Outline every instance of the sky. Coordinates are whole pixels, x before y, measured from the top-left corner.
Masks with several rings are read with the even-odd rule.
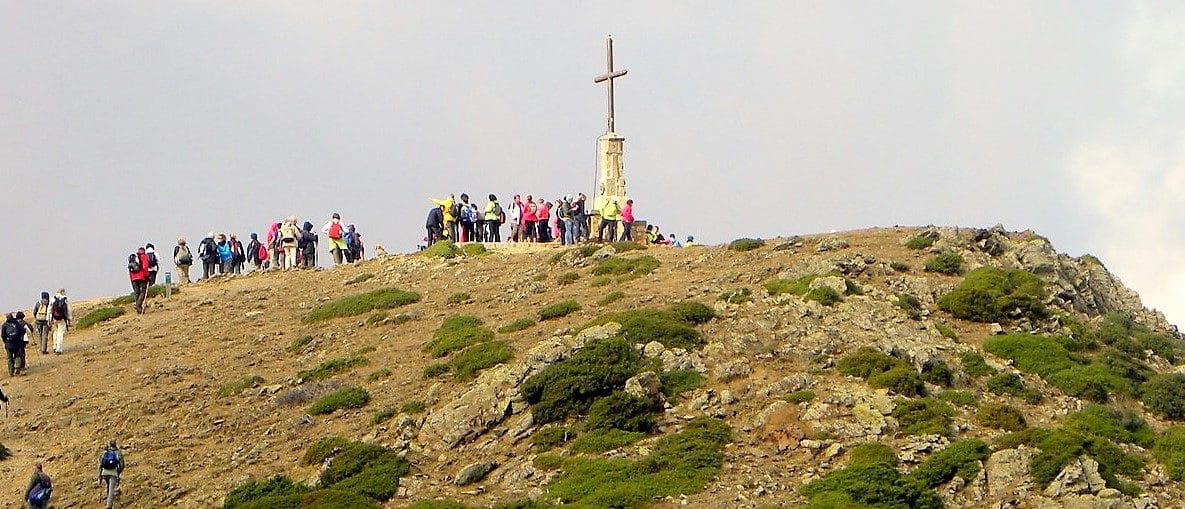
[[[616,83],[617,132],[625,137],[625,175],[638,217],[707,243],[892,225],[938,225],[1034,229],[1070,255],[1093,254],[1174,324],[1185,320],[1185,234],[1185,9],[1181,2],[804,2],[468,2],[464,1],[336,2],[0,2],[0,213],[10,232],[0,246],[0,310],[31,305],[40,291],[66,287],[74,299],[125,293],[127,253],[149,241],[168,253],[179,236],[195,243],[207,232],[261,233],[271,221],[292,214],[321,226],[334,211],[356,225],[371,248],[410,252],[420,240],[431,196],[529,193],[550,198],[593,189],[596,139],[605,129],[605,89],[591,80],[605,71],[605,36],[614,35],[616,66],[630,73]]]

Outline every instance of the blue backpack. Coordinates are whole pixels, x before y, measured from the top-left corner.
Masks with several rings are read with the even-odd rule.
[[[50,499],[52,488],[43,484],[39,484],[29,492],[28,501],[33,504],[44,506]]]
[[[103,469],[116,470],[119,466],[119,457],[117,452],[113,450],[105,450],[101,458],[101,465]]]

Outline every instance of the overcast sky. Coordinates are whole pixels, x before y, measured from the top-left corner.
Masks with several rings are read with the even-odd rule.
[[[596,137],[604,131],[605,92],[591,79],[604,71],[604,37],[615,35],[617,67],[630,71],[617,85],[617,129],[626,139],[626,178],[638,215],[682,236],[717,244],[741,236],[766,237],[878,226],[939,224],[1037,230],[1064,252],[1095,255],[1174,323],[1185,319],[1185,234],[1185,7],[1179,2],[435,2],[2,2],[0,8],[0,208],[9,233],[0,247],[0,307],[30,306],[39,291],[67,287],[75,299],[126,292],[125,255],[148,240],[170,253],[178,235],[195,243],[209,230],[248,234],[289,213],[321,225],[334,210],[359,227],[370,245],[408,252],[420,238],[430,196],[530,193],[550,197],[593,188]]]

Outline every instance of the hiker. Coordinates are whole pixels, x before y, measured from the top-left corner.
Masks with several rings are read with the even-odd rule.
[[[578,193],[576,198],[572,203],[572,211],[574,231],[573,237],[575,242],[582,242],[587,241],[590,233],[589,229],[587,213],[585,207],[587,197],[582,193]]]
[[[179,238],[174,249],[174,262],[178,272],[178,281],[182,284],[187,284],[191,282],[189,275],[189,270],[193,262],[193,257],[191,252],[186,243],[185,238]]]
[[[256,271],[261,270],[263,262],[266,258],[266,252],[261,252],[262,245],[258,239],[258,234],[254,232],[250,234],[250,241],[245,250],[245,255],[248,261],[252,263]]]
[[[562,215],[564,204],[562,199],[557,199],[550,207],[550,212],[553,214],[550,221],[551,235],[552,240],[563,243],[563,228]]]
[[[484,218],[489,228],[489,235],[484,239],[488,242],[501,242],[500,235],[500,228],[502,220],[505,218],[505,213],[494,194],[488,194],[488,202],[484,211]]]
[[[144,314],[144,302],[147,295],[149,278],[148,273],[148,266],[149,262],[145,248],[139,248],[136,253],[129,256],[129,265],[128,263],[129,276],[135,297],[135,308],[138,314]]]
[[[71,309],[67,301],[66,290],[61,288],[56,292],[51,305],[52,333],[53,337],[54,353],[59,355],[63,352],[65,335],[72,326],[72,320]]]
[[[345,229],[341,222],[341,218],[339,213],[333,213],[331,219],[323,226],[322,231],[328,238],[329,246],[334,262],[335,266],[343,263],[343,252],[348,249],[344,239]]]
[[[633,241],[632,234],[632,227],[635,220],[633,212],[633,205],[634,201],[631,199],[627,199],[625,205],[621,210],[621,218],[623,230],[619,241]]]
[[[348,252],[351,263],[364,260],[364,256],[365,250],[361,234],[356,231],[355,225],[351,224],[347,226],[346,240],[348,248]]]
[[[209,279],[214,275],[219,262],[219,257],[218,248],[215,242],[213,232],[209,232],[205,238],[199,243],[199,257],[203,263],[203,279]]]
[[[471,222],[471,228],[469,236],[469,241],[483,242],[488,234],[488,229],[484,215],[479,209],[476,203],[470,204],[468,216]]]
[[[522,240],[522,217],[523,211],[521,197],[517,194],[513,196],[513,201],[509,208],[505,213],[506,220],[510,225],[510,231],[508,240],[514,242],[518,242]]]
[[[230,244],[227,239],[226,234],[220,232],[216,238],[215,246],[218,254],[218,274],[230,274],[233,270],[233,252]]]
[[[313,231],[314,224],[306,220],[303,224],[303,230],[300,234],[298,242],[298,251],[302,258],[300,266],[308,268],[316,266],[316,248],[318,237]]]
[[[466,193],[462,193],[458,205],[459,218],[458,219],[460,225],[458,242],[470,242],[475,241],[474,233],[475,217],[473,214],[474,205],[469,202],[469,197]]]
[[[283,252],[283,258],[282,265],[285,270],[291,270],[296,268],[297,260],[296,256],[297,246],[297,241],[300,233],[297,226],[298,218],[294,215],[288,217],[280,227],[279,232],[279,236]]]
[[[22,374],[26,366],[25,361],[26,330],[29,326],[24,321],[24,312],[8,313],[0,330],[3,342],[7,355],[8,372],[10,377]]]
[[[429,210],[426,220],[425,227],[427,231],[427,245],[431,246],[441,239],[444,219],[443,212],[443,205],[438,205]]]
[[[564,245],[571,245],[575,243],[573,211],[572,204],[573,197],[570,194],[565,196],[559,204],[558,214],[560,219],[559,224],[561,232],[561,243]]]
[[[677,239],[675,234],[671,233],[667,242],[671,246],[677,248],[681,248],[684,246]]]
[[[98,485],[106,487],[106,509],[113,509],[114,505],[114,501],[118,491],[120,476],[125,466],[124,457],[118,448],[115,440],[111,440],[106,448],[100,456],[99,462]]]
[[[534,242],[537,240],[536,235],[538,205],[534,203],[532,195],[527,195],[525,200],[522,203],[523,210],[522,215],[522,225],[520,231],[521,240],[525,242]]]
[[[156,284],[156,280],[159,269],[159,261],[156,254],[154,246],[152,243],[147,243],[145,249],[148,261],[148,277],[149,285],[151,286]]]
[[[269,228],[269,232],[267,236],[267,248],[271,255],[271,260],[270,264],[272,268],[282,268],[283,264],[283,254],[279,234],[279,229],[282,223],[274,222]]]
[[[48,354],[48,343],[50,326],[51,310],[52,305],[49,292],[42,291],[40,300],[33,306],[33,317],[36,324],[36,332],[39,340],[40,350],[42,354]]]
[[[456,201],[453,194],[450,194],[448,199],[445,204],[445,226],[449,239],[455,243],[459,241],[459,223],[462,210],[460,203]]]
[[[28,504],[28,509],[45,509],[49,507],[49,502],[52,492],[52,482],[49,476],[43,472],[43,464],[37,463],[34,468],[34,471],[27,486],[24,497]]]
[[[605,203],[600,210],[601,219],[598,231],[597,242],[602,242],[604,232],[608,227],[608,237],[611,242],[616,238],[616,233],[617,223],[620,213],[620,207],[615,199],[607,198]]]
[[[684,247],[691,247],[698,246],[698,245],[695,241],[694,237],[689,235],[684,243]]]
[[[232,272],[235,274],[241,274],[244,263],[246,259],[243,245],[237,238],[237,234],[231,233],[228,243],[230,244],[232,259],[231,264]]]
[[[551,212],[549,202],[543,198],[540,198],[537,203],[536,220],[536,238],[538,242],[549,242],[551,239]]]

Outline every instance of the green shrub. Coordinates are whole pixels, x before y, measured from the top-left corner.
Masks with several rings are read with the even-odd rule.
[[[952,418],[955,410],[948,404],[935,398],[921,398],[919,399],[900,399],[895,402],[895,406],[891,414],[899,423],[901,432],[908,435],[927,435],[931,434],[950,435]]]
[[[444,319],[440,328],[434,333],[433,338],[424,346],[424,350],[435,357],[440,357],[474,344],[491,340],[494,336],[494,332],[484,327],[480,319],[470,315],[454,315]]]
[[[954,377],[953,373],[944,360],[939,359],[927,362],[923,365],[920,376],[923,381],[936,385],[944,387],[948,387],[953,383]]]
[[[543,321],[559,318],[566,316],[581,309],[580,304],[574,300],[566,300],[541,308],[538,313],[539,319]]]
[[[389,420],[398,413],[397,409],[393,407],[385,407],[375,412],[371,420],[371,425],[375,426]]]
[[[400,413],[413,414],[418,414],[426,411],[426,406],[424,402],[420,400],[411,400],[401,405],[399,409]]]
[[[719,300],[722,300],[730,304],[741,304],[751,302],[753,301],[752,290],[747,287],[740,288],[724,292],[719,295]]]
[[[1015,366],[1023,371],[1036,374],[1068,395],[1099,402],[1107,401],[1109,392],[1130,394],[1134,392],[1131,382],[1113,370],[1105,363],[1085,363],[1090,360],[1072,356],[1058,340],[1049,337],[1022,334],[991,337],[984,344],[984,349],[998,356],[1012,359]]]
[[[919,250],[929,248],[935,243],[936,239],[928,236],[918,235],[911,238],[906,242],[905,247],[912,250]]]
[[[965,407],[975,407],[978,405],[978,401],[977,397],[974,393],[966,391],[948,390],[939,395],[938,398],[949,403]]]
[[[245,389],[257,386],[265,380],[259,375],[249,375],[235,382],[221,386],[217,392],[219,398],[240,394]]]
[[[847,455],[847,467],[857,467],[882,464],[882,465],[897,466],[899,461],[894,449],[888,445],[874,442],[870,442],[857,445],[850,450]]]
[[[1179,481],[1185,480],[1185,427],[1179,426],[1174,426],[1165,430],[1156,440],[1152,450],[1154,457],[1165,466],[1167,472],[1172,479]]]
[[[553,454],[541,454],[536,456],[532,463],[535,467],[541,470],[548,471],[556,470],[560,468],[566,458]]]
[[[556,427],[547,427],[538,431],[531,436],[531,442],[535,447],[538,452],[545,452],[563,444],[572,439],[573,435],[568,428],[555,426]]]
[[[423,378],[430,379],[438,377],[448,372],[449,368],[448,363],[436,363],[425,366],[422,371]]]
[[[593,275],[612,275],[636,277],[649,274],[659,267],[661,264],[656,258],[647,255],[633,258],[611,257],[600,261],[591,271]]]
[[[472,257],[486,256],[491,253],[489,251],[482,243],[467,243],[461,248],[464,255]]]
[[[452,371],[457,379],[466,380],[473,378],[482,370],[504,363],[513,358],[513,350],[505,341],[489,341],[465,348],[461,353],[448,361],[448,366]]]
[[[602,307],[607,306],[625,297],[625,293],[621,291],[615,291],[606,295],[598,300],[597,304]]]
[[[637,242],[627,241],[623,241],[619,242],[614,242],[610,244],[614,249],[616,253],[621,253],[638,250],[643,250],[648,249],[646,245]]]
[[[536,321],[530,318],[519,318],[510,323],[498,328],[497,333],[511,333],[521,331],[536,325]]]
[[[809,291],[805,296],[805,300],[815,301],[825,306],[831,306],[843,300],[842,296],[835,290],[826,286],[820,286]]]
[[[315,368],[308,370],[300,371],[297,376],[302,380],[306,382],[327,379],[339,374],[350,370],[356,367],[368,364],[366,357],[360,355],[357,355],[345,358],[335,358],[323,362]]]
[[[390,325],[399,325],[413,320],[414,318],[411,314],[401,313],[390,318],[388,321]]]
[[[1106,438],[1086,436],[1062,429],[1029,428],[1029,429],[1001,437],[996,444],[997,449],[1012,448],[1024,444],[1041,449],[1030,461],[1030,471],[1033,479],[1042,490],[1049,484],[1069,461],[1083,454],[1087,455],[1099,462],[1099,473],[1106,481],[1106,486],[1130,493],[1134,491],[1134,487],[1120,482],[1116,477],[1117,473],[1129,476],[1141,476],[1144,465],[1143,460],[1137,456],[1128,454]]]
[[[424,250],[420,252],[420,256],[431,257],[437,257],[450,259],[462,254],[462,250],[449,240],[445,239],[436,242]]]
[[[635,443],[645,437],[646,433],[631,431],[625,431],[618,429],[602,429],[592,430],[572,440],[569,450],[574,453],[589,453],[596,454],[622,448]]]
[[[1027,426],[1026,420],[1021,412],[1015,408],[1005,404],[997,403],[986,403],[978,408],[976,415],[977,421],[980,425],[1007,431],[1019,431],[1025,429]]]
[[[323,397],[314,403],[308,410],[310,414],[317,415],[332,413],[337,410],[361,408],[367,404],[370,400],[370,394],[366,389],[359,387],[347,387],[331,393]]]
[[[963,257],[957,253],[951,252],[939,254],[927,260],[924,265],[924,270],[928,272],[937,272],[945,274],[958,274],[962,273]]]
[[[909,476],[928,488],[935,488],[953,479],[956,475],[967,481],[974,480],[980,469],[980,462],[986,460],[990,454],[990,449],[986,443],[977,439],[968,439],[955,442],[946,448],[932,455],[912,471]]]
[[[1172,374],[1159,374],[1154,376],[1140,387],[1140,398],[1149,409],[1165,417],[1178,420],[1185,419],[1185,374],[1176,373]]]
[[[557,277],[556,281],[558,285],[563,286],[573,283],[580,279],[580,275],[575,272],[567,272]]]
[[[319,305],[312,309],[304,319],[306,323],[335,318],[357,316],[371,311],[394,308],[414,303],[420,300],[420,294],[393,288],[386,288],[360,294],[341,298],[337,300]]]
[[[1137,414],[1129,410],[1114,408],[1098,404],[1090,404],[1079,411],[1068,415],[1063,422],[1063,427],[1068,430],[1082,434],[1098,436],[1119,443],[1130,443],[1146,447],[1151,446],[1156,438],[1156,432],[1149,427],[1146,421]]]
[[[333,459],[320,473],[320,486],[361,495],[380,501],[386,501],[393,496],[398,486],[398,479],[409,472],[409,464],[396,451],[376,445],[359,442],[350,442],[331,455]]]
[[[550,365],[537,374],[527,379],[520,388],[520,392],[532,406],[532,413],[536,422],[542,424],[560,420],[570,415],[586,413],[594,401],[624,387],[625,381],[637,373],[643,363],[640,355],[625,339],[611,338],[606,340],[593,342],[566,359]]]
[[[446,303],[450,305],[454,305],[466,303],[471,301],[472,299],[471,295],[467,292],[459,292],[451,295],[447,298]]]
[[[793,280],[787,279],[775,279],[765,282],[763,286],[771,296],[786,294],[790,294],[802,296],[807,294],[810,290],[810,283],[823,275],[818,274],[810,274]]]
[[[472,509],[472,507],[466,504],[453,500],[419,500],[412,503],[407,509]]]
[[[636,396],[619,391],[596,400],[590,407],[585,425],[585,430],[608,429],[617,429],[625,431],[642,432],[650,432],[656,427],[657,423],[651,412],[652,402]]]
[[[953,340],[959,340],[957,333],[951,328],[945,324],[939,322],[935,322],[934,325],[935,329],[939,332],[941,336]]]
[[[850,279],[845,277],[844,282],[845,288],[843,294],[846,295],[864,295],[866,290],[858,284]]]
[[[613,283],[614,281],[613,277],[606,275],[597,276],[590,280],[590,286],[597,287],[602,287],[607,286]]]
[[[898,366],[886,372],[870,376],[867,381],[871,387],[888,389],[897,394],[908,397],[925,395],[926,391],[923,380],[912,367]]]
[[[1019,375],[1012,373],[998,373],[987,380],[986,385],[989,390],[994,394],[1001,395],[1009,395],[1020,396],[1027,388],[1023,380]]]
[[[290,353],[295,353],[300,352],[303,348],[314,340],[314,336],[306,334],[295,339],[286,347],[286,351]]]
[[[356,275],[345,283],[348,285],[359,284],[375,277],[375,274],[367,272]]]
[[[841,374],[860,377],[866,379],[874,375],[881,374],[898,367],[909,367],[908,363],[871,348],[864,347],[840,359],[836,364],[836,368]]]
[[[898,261],[890,261],[890,268],[898,272],[909,272],[911,269],[910,265],[906,263]]]
[[[745,252],[757,249],[764,246],[765,242],[761,239],[749,238],[738,238],[729,243],[728,248],[729,250],[741,252]]]
[[[333,436],[321,438],[308,447],[301,459],[301,465],[311,465],[323,463],[326,459],[349,445],[352,441],[338,436]]]
[[[678,397],[685,392],[693,390],[701,386],[705,379],[700,373],[692,369],[678,370],[664,371],[659,374],[659,378],[662,384],[662,389],[665,396],[669,399],[673,399]]]
[[[682,318],[685,321],[694,324],[704,324],[716,317],[715,311],[710,307],[702,303],[694,301],[683,301],[671,306],[671,311]]]
[[[277,475],[265,481],[251,480],[236,488],[226,495],[223,504],[223,509],[239,509],[262,500],[294,495],[302,495],[309,492],[312,488],[292,480],[286,476]]]
[[[387,319],[389,315],[386,311],[383,311],[373,313],[367,318],[366,322],[370,325],[374,325]]]
[[[896,305],[907,313],[912,320],[920,320],[922,317],[922,302],[915,296],[904,293],[897,293],[896,295],[897,299],[895,303]]]
[[[902,475],[893,464],[883,463],[874,463],[847,467],[830,473],[799,488],[799,492],[809,499],[808,509],[841,509],[871,507],[925,509],[938,509],[943,507],[942,502],[934,492],[925,488],[921,483],[911,477]]]
[[[113,299],[107,303],[111,306],[122,306],[134,304],[136,299],[135,292],[130,294]],[[165,285],[151,285],[146,292],[146,298],[156,298],[165,294]],[[171,294],[177,294],[181,293],[181,288],[176,285],[171,285],[172,289]]]
[[[963,367],[963,371],[968,375],[975,378],[980,378],[995,374],[996,370],[988,365],[984,357],[977,352],[968,350],[958,354]]]
[[[87,329],[99,323],[105,322],[120,316],[126,313],[125,309],[121,307],[100,307],[88,312],[73,325],[80,329]]]
[[[381,368],[370,373],[367,377],[367,382],[376,382],[383,379],[387,378],[391,376],[392,372],[389,368]]]
[[[644,344],[654,340],[669,348],[693,348],[703,343],[704,339],[698,330],[681,316],[669,310],[643,309],[636,309],[625,311],[605,314],[586,325],[584,328],[614,322],[619,323],[622,327],[620,335],[629,341]]]
[[[962,282],[950,292],[939,298],[938,306],[959,318],[980,322],[1002,322],[1010,320],[1014,312],[1020,311],[1018,316],[1034,319],[1044,319],[1048,314],[1044,304],[1047,295],[1043,282],[1033,274],[1023,270],[982,267],[969,272]]]
[[[816,394],[810,390],[799,390],[786,395],[783,399],[788,402],[795,404],[812,401],[816,398]]]
[[[1089,337],[1133,356],[1143,357],[1146,350],[1150,350],[1155,354],[1173,364],[1181,357],[1181,353],[1185,346],[1185,342],[1167,334],[1162,334],[1154,332],[1147,327],[1134,321],[1130,316],[1116,312],[1111,312],[1104,315],[1096,330],[1085,332]],[[1080,331],[1076,330],[1075,335]]]

